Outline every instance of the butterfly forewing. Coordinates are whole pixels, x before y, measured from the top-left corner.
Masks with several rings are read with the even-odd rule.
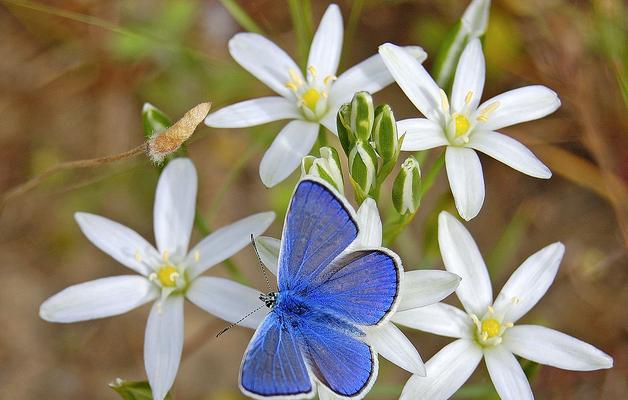
[[[329,263],[342,253],[357,236],[358,226],[346,205],[323,183],[311,180],[303,180],[298,185],[293,197],[286,217],[279,260],[278,277],[279,289],[299,291],[306,289]]]

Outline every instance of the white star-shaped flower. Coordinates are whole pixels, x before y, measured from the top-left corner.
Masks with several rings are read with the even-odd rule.
[[[554,280],[564,253],[564,246],[560,243],[551,244],[532,255],[514,272],[494,301],[488,272],[478,248],[470,234],[456,218],[446,212],[441,212],[439,219],[439,244],[446,269],[460,276],[462,280],[456,291],[465,311],[443,303],[402,311],[395,314],[391,320],[400,324],[428,332],[458,339],[445,347],[426,363],[426,377],[414,375],[404,387],[401,398],[407,400],[421,398],[436,400],[449,398],[463,385],[483,358],[499,396],[503,399],[521,400],[533,399],[532,391],[525,375],[515,355],[543,364],[568,370],[587,371],[613,367],[613,359],[595,347],[563,333],[537,325],[515,325],[543,296]]]
[[[240,315],[244,311],[235,303],[227,309],[223,308],[220,299],[225,292],[231,294],[234,290],[241,296],[250,296],[253,290],[226,279],[200,276],[205,271],[228,258],[250,243],[251,234],[258,235],[265,231],[274,219],[274,213],[268,212],[253,215],[217,230],[201,241],[189,252],[188,247],[196,209],[197,175],[193,164],[189,159],[179,158],[170,162],[160,176],[156,192],[154,210],[154,227],[156,248],[131,229],[103,217],[85,213],[77,213],[75,217],[82,231],[93,244],[122,264],[140,274],[108,277],[68,287],[44,302],[40,308],[40,316],[46,321],[68,323],[119,315],[154,300],[145,331],[144,355],[146,371],[155,400],[163,400],[173,383],[179,366],[183,344],[183,301],[185,297],[206,310],[222,318],[233,313]],[[203,307],[210,302],[212,307]]]
[[[543,86],[527,86],[498,95],[480,104],[485,78],[485,61],[479,39],[474,39],[466,46],[459,60],[454,79],[451,100],[438,86],[421,65],[400,48],[388,43],[381,46],[379,51],[391,73],[408,98],[426,118],[407,119],[398,122],[399,135],[406,134],[401,150],[418,151],[447,145],[445,156],[447,175],[459,214],[466,220],[474,218],[482,207],[485,193],[483,173],[479,158],[475,150],[482,152],[530,176],[546,179],[551,178],[551,172],[531,151],[519,142],[496,131],[505,127],[541,118],[555,111],[560,105],[560,100],[555,92]]]
[[[304,77],[301,70],[288,54],[263,36],[253,33],[238,33],[229,42],[229,52],[238,63],[279,95],[254,99],[228,106],[210,114],[204,121],[210,127],[233,128],[253,126],[284,119],[291,120],[279,133],[261,161],[259,173],[263,183],[268,187],[272,187],[287,178],[300,164],[303,157],[309,153],[316,140],[320,124],[336,133],[336,115],[340,106],[349,101],[356,91],[377,92],[394,81],[378,53],[349,69],[338,77],[336,75],[342,50],[343,34],[343,22],[339,7],[333,3],[327,9],[313,38],[307,63],[307,73]],[[403,49],[413,59],[423,61],[427,56],[420,47],[407,47]]]

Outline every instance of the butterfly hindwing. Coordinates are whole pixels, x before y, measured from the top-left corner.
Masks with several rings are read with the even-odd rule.
[[[306,397],[313,393],[313,386],[302,354],[301,347],[292,331],[282,326],[281,316],[271,311],[256,332],[247,349],[242,363],[240,377],[240,385],[244,393],[254,398],[281,398],[302,395]]]
[[[306,295],[307,301],[311,306],[323,309],[347,321],[360,325],[375,325],[381,322],[393,311],[397,303],[401,276],[399,259],[395,254],[385,249],[365,249],[348,253],[338,258],[328,265],[320,275],[315,278],[315,285],[310,285],[309,290]]]
[[[351,398],[360,398],[371,386],[377,376],[377,359],[375,354],[369,346],[350,332],[335,329],[330,325],[310,320],[303,323],[300,328],[300,335],[299,339],[302,343],[303,354],[311,371],[320,382],[339,396]]]
[[[348,207],[324,182],[307,179],[300,181],[294,193],[287,213],[279,258],[278,281],[280,291],[288,289],[299,291],[306,288],[317,275],[333,260],[346,249],[357,236],[358,228],[356,221]]]

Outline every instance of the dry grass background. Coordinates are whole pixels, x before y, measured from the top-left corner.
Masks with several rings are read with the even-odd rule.
[[[496,289],[529,254],[554,241],[564,241],[567,252],[554,286],[524,321],[544,323],[594,344],[615,357],[614,369],[588,373],[568,372],[543,366],[532,385],[538,399],[624,399],[628,391],[627,290],[628,200],[627,104],[619,85],[626,84],[626,6],[619,0],[570,1],[564,0],[494,0],[486,43],[488,72],[484,98],[529,83],[545,84],[558,92],[564,105],[548,118],[506,130],[530,146],[556,173],[550,181],[534,180],[483,156],[488,195],[482,213],[468,225],[486,256]],[[147,100],[176,118],[198,102],[211,100],[216,107],[269,92],[234,63],[226,51],[226,41],[240,29],[218,1],[119,1],[71,0],[34,3],[0,1],[0,191],[4,192],[57,162],[116,154],[142,142],[139,112]],[[70,325],[50,324],[38,319],[38,304],[67,285],[127,271],[89,244],[73,221],[73,213],[80,210],[104,215],[127,225],[152,239],[152,200],[157,173],[145,158],[137,159],[55,176],[36,190],[7,204],[0,217],[0,322],[0,399],[116,399],[106,385],[115,378],[144,379],[142,345],[147,307],[119,317]],[[199,208],[214,227],[255,212],[271,209],[283,213],[296,176],[274,190],[264,190],[256,172],[262,150],[278,130],[278,124],[245,130],[221,130],[201,128],[189,150],[200,174]],[[176,399],[238,399],[237,370],[251,332],[241,327],[217,339],[212,336],[224,325],[188,303],[186,307],[186,346],[175,389]],[[371,55],[383,41],[423,45],[432,58],[447,29],[459,18],[466,1],[366,1],[343,66]],[[435,219],[439,209],[453,207],[443,174],[425,200],[415,221],[392,247],[400,253],[407,268],[441,265],[435,242]],[[288,9],[283,1],[245,0],[239,2],[268,35],[293,54],[297,52]],[[388,399],[409,375],[384,361],[376,389],[368,398]],[[390,102],[400,120],[415,113],[396,85],[375,96],[378,102]],[[249,281],[262,288],[262,279],[250,248],[233,258]],[[411,331],[410,336],[426,360],[448,340]],[[312,1],[316,22],[328,1]],[[473,383],[490,383],[482,366],[474,376]],[[347,22],[352,2],[339,1]],[[226,268],[217,265],[210,274],[226,275]],[[281,228],[279,218],[270,231],[277,237]],[[93,17],[80,22],[67,12]]]

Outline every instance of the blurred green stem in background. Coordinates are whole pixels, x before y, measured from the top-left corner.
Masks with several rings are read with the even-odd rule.
[[[311,39],[313,34],[313,26],[310,0],[288,0],[288,3],[290,11],[295,32],[297,37],[298,55],[299,64],[306,67]]]
[[[263,30],[259,26],[246,12],[236,1],[232,0],[220,0],[220,2],[234,19],[235,19],[238,24],[248,31],[260,34],[264,34]]]
[[[347,26],[345,33],[345,41],[343,46],[344,52],[342,60],[348,60],[350,57],[350,53],[352,49],[352,45],[355,35],[360,17],[364,8],[365,0],[353,0],[351,3],[351,10]]]
[[[158,44],[161,48],[176,52],[182,52],[194,58],[213,63],[217,63],[217,60],[210,58],[205,52],[170,42],[166,39],[148,32],[141,32],[122,27],[104,19],[67,10],[31,1],[17,0],[0,0],[5,3],[59,17],[87,24],[93,26],[118,34],[139,39],[148,40]]]

